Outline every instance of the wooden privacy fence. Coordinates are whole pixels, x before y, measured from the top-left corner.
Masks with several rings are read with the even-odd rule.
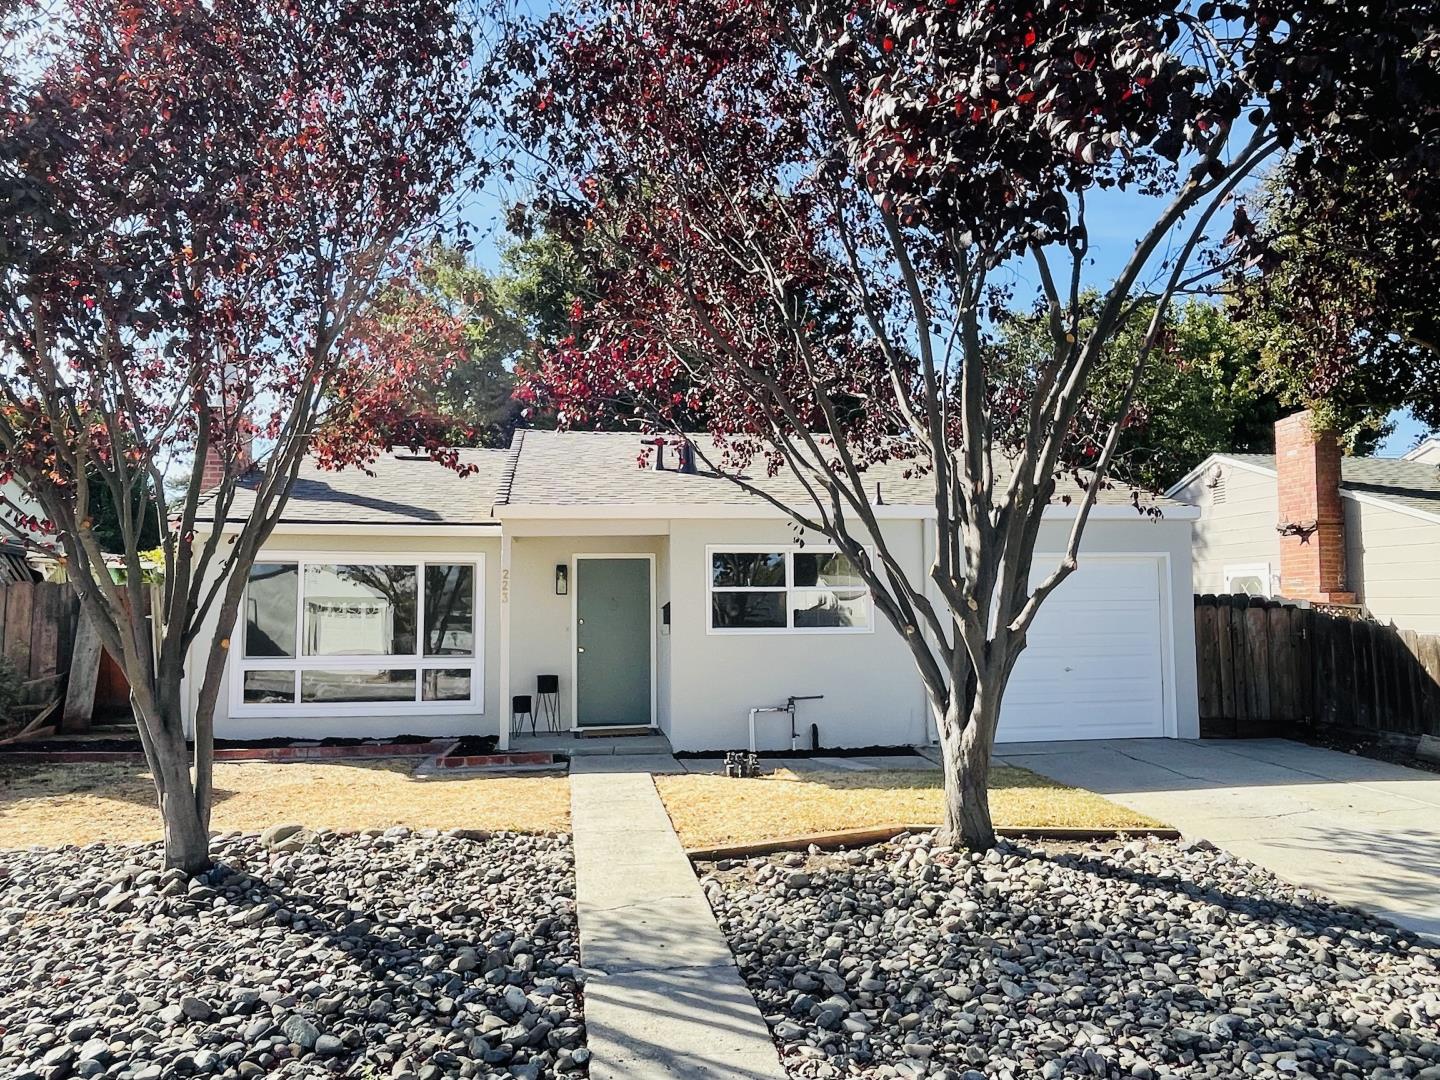
[[[1194,598],[1201,736],[1218,737],[1282,734],[1300,724],[1408,735],[1440,735],[1440,637],[1245,595],[1206,595]]]
[[[18,672],[24,683],[23,702],[28,705],[44,705],[57,697],[70,665],[78,618],[78,602],[71,588],[63,583],[33,582],[9,582],[0,587],[0,650]]]

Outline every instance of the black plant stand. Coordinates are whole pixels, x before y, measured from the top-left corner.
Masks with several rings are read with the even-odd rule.
[[[536,696],[538,697],[538,712],[545,720],[548,732],[557,733],[561,730],[561,718],[559,696],[559,676],[552,674],[542,674],[537,676]]]
[[[516,735],[523,734],[524,728],[524,718],[528,717],[530,725],[530,731],[533,736],[536,732],[536,718],[533,708],[531,695],[513,695],[512,700],[512,715],[511,734]]]

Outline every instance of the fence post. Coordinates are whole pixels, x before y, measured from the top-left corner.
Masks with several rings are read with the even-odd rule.
[[[29,680],[31,668],[31,617],[34,594],[34,584],[29,582],[13,582],[5,590],[6,612],[3,652],[17,670],[22,679]]]
[[[1421,706],[1422,712],[1421,733],[1440,736],[1440,635],[1427,635],[1421,640],[1420,647],[1421,665],[1425,690]]]
[[[1202,737],[1223,737],[1234,732],[1226,732],[1226,719],[1219,706],[1219,654],[1217,634],[1217,609],[1213,597],[1196,595],[1194,608],[1198,666],[1198,699]]]

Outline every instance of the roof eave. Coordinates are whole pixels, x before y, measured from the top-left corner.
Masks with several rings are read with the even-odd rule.
[[[490,519],[476,522],[430,522],[418,520],[407,522],[355,522],[333,521],[283,521],[275,524],[272,534],[327,533],[354,533],[374,535],[393,534],[412,534],[421,529],[426,535],[441,536],[474,535],[477,531],[482,532],[498,529],[501,524],[499,520]],[[244,519],[228,519],[222,525],[222,532],[236,532],[245,523]]]
[[[1276,470],[1253,462],[1239,459],[1225,454],[1214,453],[1209,455],[1168,489],[1164,493],[1165,498],[1173,499],[1178,491],[1187,486],[1203,474],[1206,469],[1213,464],[1221,463],[1259,475],[1276,476]]]
[[[1257,475],[1278,478],[1278,470],[1255,462],[1238,459],[1224,454],[1211,454],[1164,493],[1165,497],[1173,499],[1178,491],[1187,486],[1200,476],[1212,463],[1225,464]],[[1389,498],[1351,489],[1342,477],[1339,488],[1342,497],[1434,523],[1440,523],[1440,511],[1428,511]]]

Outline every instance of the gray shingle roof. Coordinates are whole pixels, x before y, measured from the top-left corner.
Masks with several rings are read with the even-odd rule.
[[[366,472],[356,468],[325,472],[309,461],[303,466],[281,520],[288,524],[417,524],[472,525],[496,524],[494,507],[746,506],[759,501],[734,483],[710,470],[701,459],[697,474],[675,472],[675,450],[667,451],[667,471],[641,467],[644,446],[641,435],[625,432],[564,432],[529,430],[517,432],[510,450],[460,450],[461,460],[478,468],[475,474],[464,477],[422,455],[385,454]],[[902,460],[875,464],[864,473],[872,498],[876,485],[886,506],[929,506],[933,500],[931,479]],[[787,469],[769,477],[763,460],[757,458],[743,474],[746,480],[780,501],[806,507],[810,500],[801,481]],[[1102,505],[1129,506],[1134,489],[1118,486],[1102,491],[1096,499]],[[244,520],[252,504],[251,492],[242,488],[227,518],[232,521]],[[715,463],[720,459],[712,439],[696,437],[703,454]],[[1179,505],[1168,499],[1145,498],[1163,507]]]
[[[335,471],[320,470],[311,460],[303,464],[281,519],[283,523],[328,524],[408,524],[493,525],[492,506],[508,454],[507,450],[469,449],[459,451],[461,463],[476,465],[477,471],[467,477],[422,455],[412,455],[402,452],[382,455],[367,472],[353,467]],[[228,515],[228,521],[245,520],[253,503],[253,491],[240,489]]]
[[[516,456],[514,474],[499,500],[502,505],[518,506],[671,505],[751,505],[757,500],[730,480],[707,469],[705,458],[717,463],[719,455],[711,438],[693,437],[702,454],[697,474],[674,472],[675,451],[667,451],[667,472],[639,467],[644,446],[641,435],[623,432],[565,432],[530,430],[516,434],[524,440]],[[927,506],[934,503],[931,477],[916,473],[911,462],[890,460],[864,470],[871,496],[877,483],[884,503],[895,506]],[[752,460],[743,476],[748,482],[785,503],[807,504],[809,498],[803,483],[787,469],[768,477],[764,460]],[[1129,506],[1134,489],[1118,486],[1100,492],[1096,501],[1102,505]],[[1156,497],[1156,504],[1178,506],[1174,501]]]
[[[697,436],[694,440],[703,455],[694,474],[676,472],[676,452],[667,449],[665,472],[641,466],[645,436],[627,432],[564,432],[532,430],[516,434],[524,438],[508,492],[502,492],[502,504],[513,506],[561,505],[566,506],[622,505],[750,505],[757,500],[733,482],[709,470],[705,458],[716,464],[720,457],[713,440]],[[867,471],[867,477],[880,484],[883,499],[887,504],[914,505],[930,501],[929,482],[925,477],[907,477],[904,463],[890,462]],[[781,501],[808,500],[805,488],[795,475],[786,469],[770,478],[763,460],[756,460],[740,475],[750,483]]]
[[[1434,514],[1440,514],[1440,468],[1433,464],[1396,458],[1372,457],[1344,457],[1341,464],[1341,489],[1370,495],[1401,506]],[[1276,471],[1274,454],[1227,454],[1221,456]]]

